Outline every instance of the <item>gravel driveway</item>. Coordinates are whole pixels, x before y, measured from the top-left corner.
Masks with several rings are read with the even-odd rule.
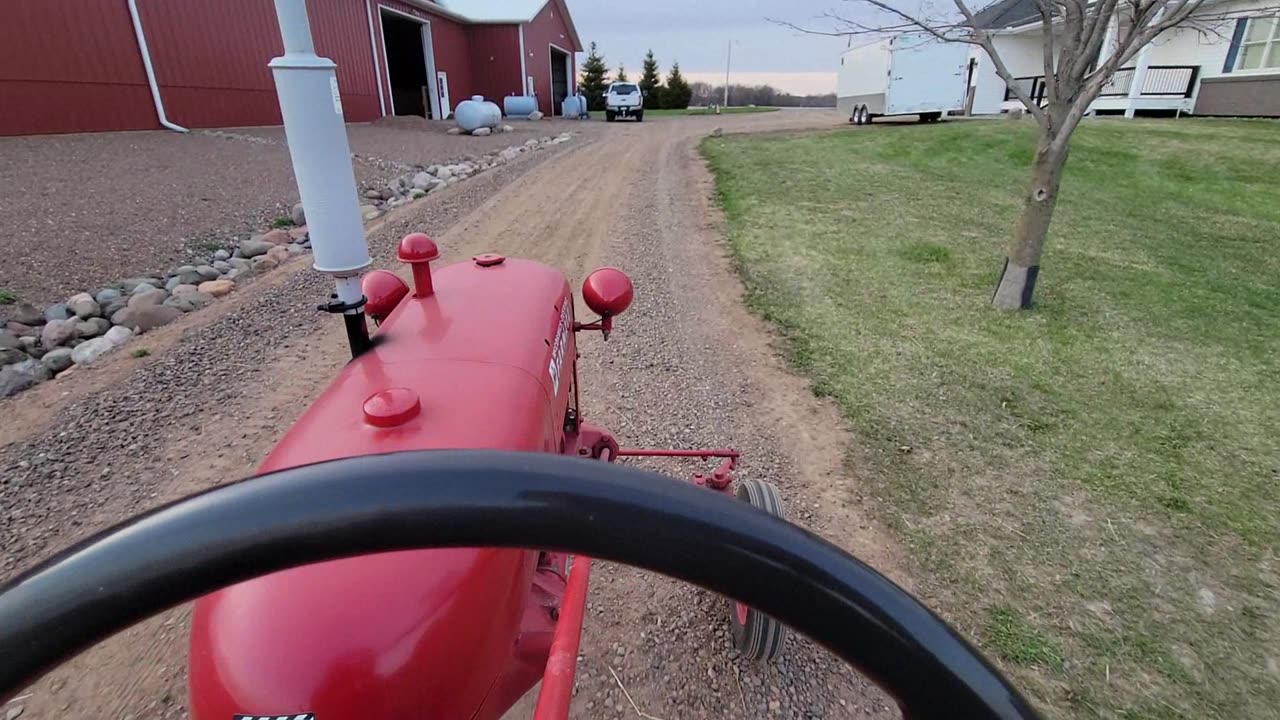
[[[119,279],[184,263],[188,258],[264,230],[273,218],[287,215],[298,194],[281,128],[250,128],[180,134],[163,131],[0,138],[0,282],[0,287],[39,307]],[[567,129],[582,130],[587,125],[570,121],[511,122],[517,132],[482,138],[447,135],[451,123],[425,121],[415,118],[392,118],[376,124],[350,125],[348,131],[358,183],[379,186],[408,166],[450,162]]]
[[[396,237],[413,228],[434,234],[451,262],[489,249],[540,260],[562,268],[575,284],[595,265],[616,264],[632,274],[637,298],[607,344],[592,334],[581,338],[584,415],[613,429],[628,446],[735,446],[744,451],[744,475],[779,483],[792,520],[817,530],[899,580],[906,580],[897,549],[864,513],[857,483],[846,471],[847,443],[837,411],[812,397],[806,383],[789,374],[771,349],[771,334],[740,306],[740,288],[720,248],[705,174],[692,151],[695,140],[712,126],[694,119],[661,119],[641,125],[610,126],[593,141],[580,140],[484,175],[396,212],[371,238],[374,255],[386,263]],[[289,423],[346,359],[339,326],[309,309],[328,284],[323,277],[304,270],[271,287],[248,287],[233,308],[175,339],[175,344],[129,372],[125,381],[109,382],[111,369],[93,370],[74,381],[94,386],[19,427],[1,427],[0,578],[97,528],[142,509],[247,474]],[[763,665],[733,658],[724,601],[707,592],[627,567],[601,563],[593,574],[574,717],[637,717],[631,701],[650,718],[717,718],[895,717],[885,697],[810,641],[793,637],[780,663]],[[185,717],[185,610],[180,609],[138,626],[53,672],[29,692],[22,718]],[[724,118],[725,130],[769,130],[839,123],[816,112]],[[663,466],[684,475],[694,467]]]

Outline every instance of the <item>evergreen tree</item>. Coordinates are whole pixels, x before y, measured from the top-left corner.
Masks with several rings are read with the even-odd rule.
[[[614,82],[629,82],[624,66],[620,63]]]
[[[660,108],[661,102],[660,97],[661,89],[658,66],[651,48],[647,53],[644,60],[642,74],[638,84],[644,94],[644,109],[650,109]]]
[[[688,107],[692,96],[692,90],[690,86],[680,73],[678,62],[674,62],[668,76],[666,85],[661,94],[661,107],[671,109],[684,109]]]
[[[578,90],[585,96],[589,111],[602,111],[605,107],[604,95],[608,84],[606,79],[607,67],[603,56],[598,52],[596,43],[592,41],[587,58],[582,64]]]

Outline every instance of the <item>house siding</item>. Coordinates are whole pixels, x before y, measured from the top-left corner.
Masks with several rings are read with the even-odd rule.
[[[534,77],[534,85],[540,111],[549,116],[553,115],[552,99],[550,45],[554,45],[567,52],[570,78],[569,89],[571,95],[576,91],[577,76],[575,50],[572,37],[564,21],[565,11],[563,4],[558,0],[550,0],[533,20],[525,24],[524,31],[527,75]]]

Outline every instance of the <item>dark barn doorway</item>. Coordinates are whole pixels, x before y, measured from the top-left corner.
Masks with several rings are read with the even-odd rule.
[[[569,93],[569,58],[568,54],[552,46],[550,50],[551,70],[551,83],[552,115],[559,116],[563,114],[563,102]]]
[[[390,79],[393,115],[413,115],[430,118],[429,88],[430,84],[425,56],[422,24],[383,11],[381,17],[388,75]]]

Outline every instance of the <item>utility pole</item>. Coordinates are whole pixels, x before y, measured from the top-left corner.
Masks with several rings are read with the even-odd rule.
[[[728,107],[729,103],[729,85],[730,69],[732,45],[732,38],[730,38],[728,42],[726,60],[726,72],[723,99],[723,107]]]

